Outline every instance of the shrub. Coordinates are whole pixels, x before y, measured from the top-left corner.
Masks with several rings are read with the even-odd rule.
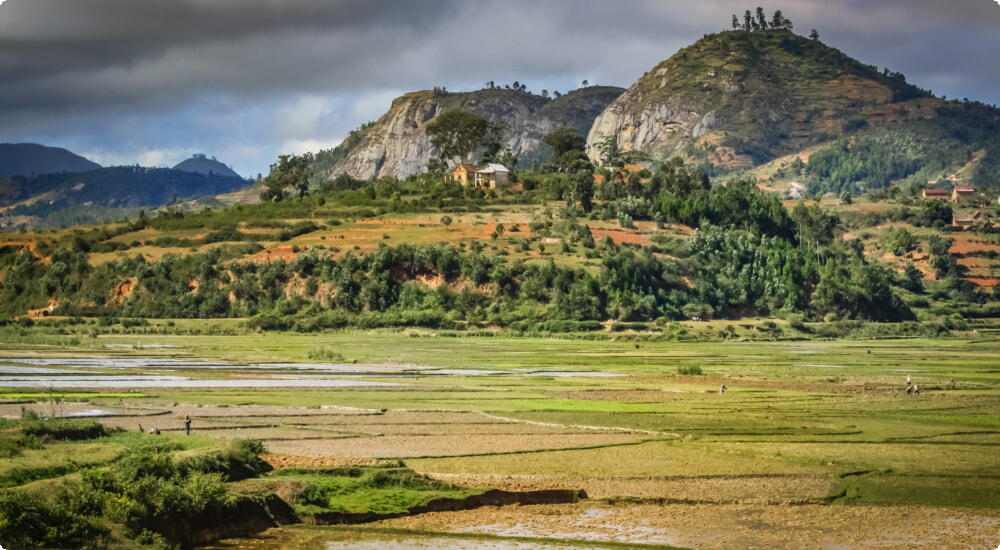
[[[702,375],[703,373],[702,368],[697,365],[691,365],[689,366],[679,366],[677,369],[678,374],[683,375]]]

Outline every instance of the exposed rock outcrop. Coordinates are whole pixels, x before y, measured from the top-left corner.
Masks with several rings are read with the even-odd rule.
[[[426,125],[442,112],[452,109],[462,109],[492,120],[502,120],[507,124],[506,143],[522,163],[545,156],[546,152],[541,140],[549,131],[562,126],[572,126],[586,137],[596,116],[623,91],[619,88],[595,86],[574,91],[555,99],[513,90],[489,89],[465,93],[426,91],[411,93],[394,100],[388,113],[375,122],[354,132],[336,149],[317,153],[317,169],[326,178],[345,173],[362,180],[387,176],[404,177],[425,170],[428,162],[437,153],[426,133]]]
[[[598,145],[613,136],[622,150],[641,150],[658,159],[681,156],[730,168],[746,168],[837,137],[879,119],[877,114],[909,101],[929,98],[929,94],[906,83],[901,75],[885,72],[861,63],[824,44],[787,31],[727,32],[709,36],[682,50],[643,76],[597,117],[588,137],[588,152],[593,160],[600,160]]]

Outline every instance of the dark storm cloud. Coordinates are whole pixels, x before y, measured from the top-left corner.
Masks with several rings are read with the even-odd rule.
[[[0,99],[6,110],[31,110],[138,101],[158,104],[158,96],[177,98],[186,94],[217,90],[244,95],[262,89],[284,89],[324,81],[325,71],[342,67],[348,75],[356,72],[361,61],[389,49],[405,48],[401,41],[414,39],[453,5],[451,0],[423,0],[416,2],[378,0],[9,0],[0,11]]]
[[[905,73],[911,82],[940,94],[1000,104],[1000,8],[991,0],[783,0],[782,5],[730,0],[677,1],[673,0],[7,0],[0,8],[0,141],[36,140],[86,149],[115,161],[145,158],[173,159],[190,147],[215,152],[230,147],[235,133],[242,141],[238,152],[250,166],[243,173],[263,171],[279,152],[330,146],[359,124],[379,117],[394,94],[444,85],[453,90],[482,86],[483,81],[526,82],[533,91],[575,88],[581,81],[626,87],[648,70],[707,33],[727,29],[731,15],[762,5],[769,15],[779,7],[801,35],[818,28],[823,41],[862,61]]]

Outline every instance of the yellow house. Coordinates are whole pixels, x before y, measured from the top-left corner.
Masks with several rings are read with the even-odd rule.
[[[492,189],[508,185],[510,181],[510,172],[505,166],[498,164],[489,164],[482,169],[477,169],[474,165],[462,163],[456,166],[450,174],[448,174],[448,179],[464,186],[471,185]]]
[[[477,168],[472,164],[463,163],[457,165],[449,176],[450,180],[458,183],[464,186],[469,184],[471,182],[475,182]]]

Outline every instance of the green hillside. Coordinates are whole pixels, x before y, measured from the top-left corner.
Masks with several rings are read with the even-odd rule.
[[[725,173],[775,163],[762,173],[781,183],[801,182],[813,192],[860,192],[897,184],[918,187],[941,180],[984,187],[997,187],[1000,170],[1000,110],[973,101],[945,101],[907,82],[903,74],[864,64],[815,39],[803,37],[786,30],[732,31],[709,35],[664,61],[635,83],[612,107],[619,115],[604,132],[620,130],[618,141],[644,150],[656,159],[673,151]],[[656,112],[697,112],[697,126],[686,121],[659,121]],[[656,124],[677,125],[677,130],[640,141],[641,136],[655,133]]]

